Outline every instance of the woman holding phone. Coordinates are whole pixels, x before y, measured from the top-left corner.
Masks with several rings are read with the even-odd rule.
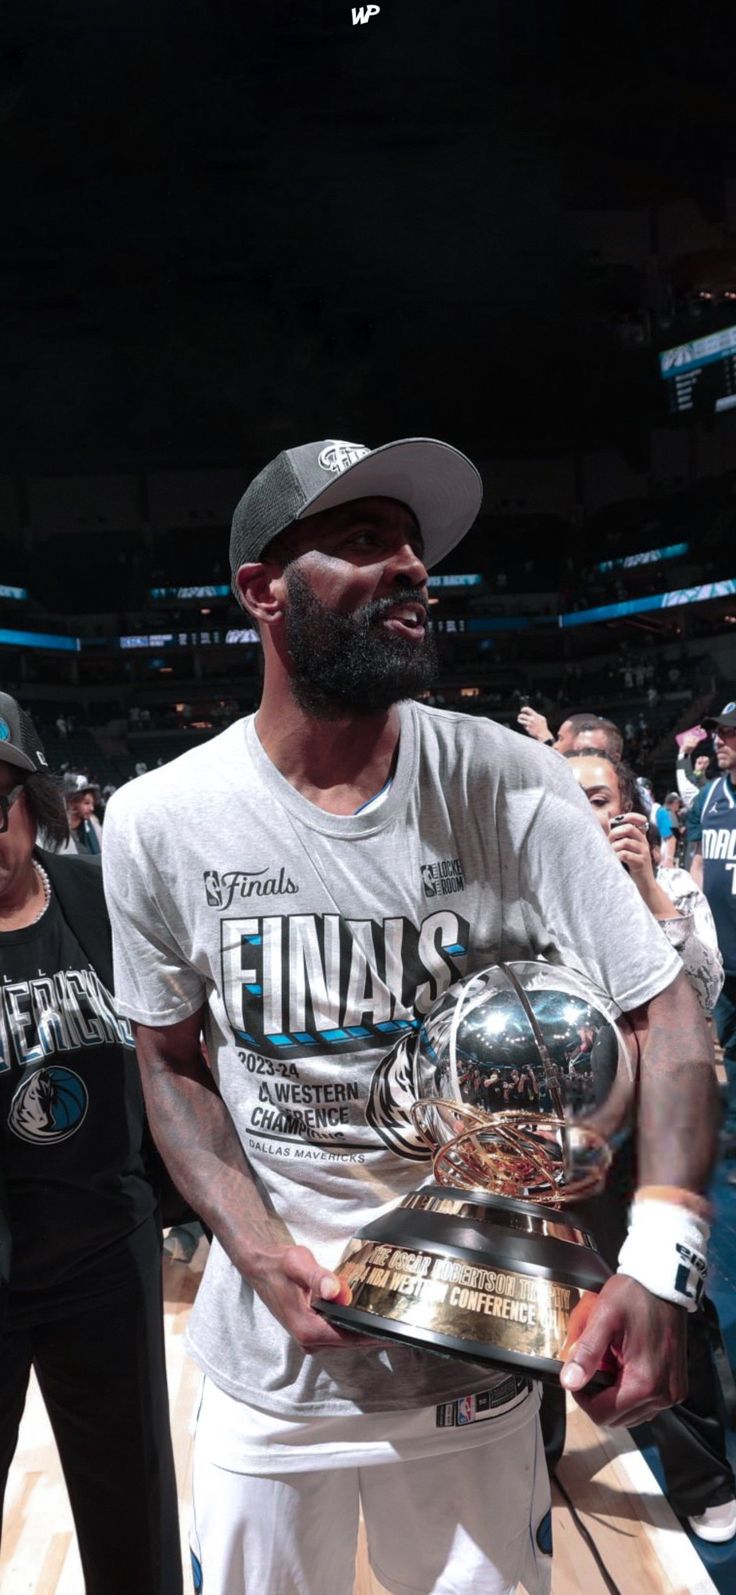
[[[643,811],[633,772],[623,763],[614,764],[606,753],[592,750],[564,754],[622,865],[628,870],[643,900],[679,955],[705,1012],[710,1015],[723,985],[723,965],[717,942],[715,926],[707,900],[688,872],[676,866],[665,868],[660,863],[658,834]]]
[[[662,931],[678,953],[706,1014],[711,1012],[723,983],[723,967],[712,916],[704,895],[684,869],[659,865],[659,836],[642,811],[633,772],[597,749],[564,754],[618,857]],[[729,1541],[736,1533],[736,1480],[727,1458],[710,1330],[719,1332],[716,1309],[707,1299],[688,1319],[688,1358],[689,1392],[686,1402],[658,1415],[650,1425],[660,1453],[670,1504],[700,1538],[715,1542]],[[585,1216],[613,1267],[626,1229],[628,1210],[636,1185],[632,1143],[629,1139],[616,1155],[606,1191],[585,1206]],[[564,1414],[554,1393],[543,1393],[542,1422],[549,1464],[553,1468],[564,1446]]]

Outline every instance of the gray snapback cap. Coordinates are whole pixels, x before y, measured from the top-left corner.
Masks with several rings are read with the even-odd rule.
[[[65,797],[67,801],[75,796],[79,797],[88,792],[100,793],[99,783],[87,778],[84,774],[70,771],[64,774],[62,783]]]
[[[370,451],[365,445],[326,439],[283,451],[253,479],[234,511],[230,543],[230,559],[233,578],[242,564],[258,561],[267,545],[290,524],[360,497],[384,496],[406,504],[415,515],[423,536],[426,565],[435,566],[462,538],[476,519],[482,499],[482,483],[478,470],[464,454],[443,442],[422,437],[395,441]]]

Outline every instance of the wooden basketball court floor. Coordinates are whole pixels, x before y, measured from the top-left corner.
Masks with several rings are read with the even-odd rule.
[[[554,1540],[553,1595],[725,1595],[736,1595],[736,1550],[733,1545],[707,1549],[708,1567],[668,1506],[647,1460],[626,1431],[599,1432],[571,1401],[567,1450],[559,1469],[559,1486],[554,1486]],[[39,1390],[32,1384],[8,1486],[0,1579],[0,1595],[83,1595],[83,1585],[67,1497]],[[191,1589],[186,1534],[191,1465],[191,1443],[188,1426],[198,1384],[198,1371],[184,1353],[183,1334],[207,1249],[203,1241],[191,1266],[165,1261],[165,1317],[172,1419],[181,1507],[185,1589]],[[356,1570],[355,1595],[385,1595],[368,1567],[361,1542]]]

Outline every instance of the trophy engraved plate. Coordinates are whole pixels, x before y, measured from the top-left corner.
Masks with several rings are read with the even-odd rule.
[[[571,1314],[586,1292],[600,1290],[609,1273],[590,1232],[577,1223],[569,1205],[602,1189],[610,1162],[609,1138],[625,1123],[634,1093],[636,1053],[633,1037],[611,1002],[571,970],[539,963],[496,965],[456,984],[438,1001],[415,1034],[401,1041],[376,1072],[374,1098],[381,1103],[381,1132],[407,1155],[431,1157],[434,1179],[367,1224],[349,1244],[335,1272],[344,1285],[339,1302],[315,1302],[316,1310],[348,1329],[462,1359],[504,1365],[540,1378],[557,1377]],[[392,1072],[399,1104],[393,1129],[385,1106],[391,1097]]]

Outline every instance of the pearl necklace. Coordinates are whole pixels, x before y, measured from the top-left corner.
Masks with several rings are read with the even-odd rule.
[[[44,896],[43,904],[38,913],[30,923],[31,925],[35,925],[44,915],[48,907],[51,896],[51,884],[47,873],[43,867],[34,859],[32,861],[34,870],[39,878],[42,888]]]

